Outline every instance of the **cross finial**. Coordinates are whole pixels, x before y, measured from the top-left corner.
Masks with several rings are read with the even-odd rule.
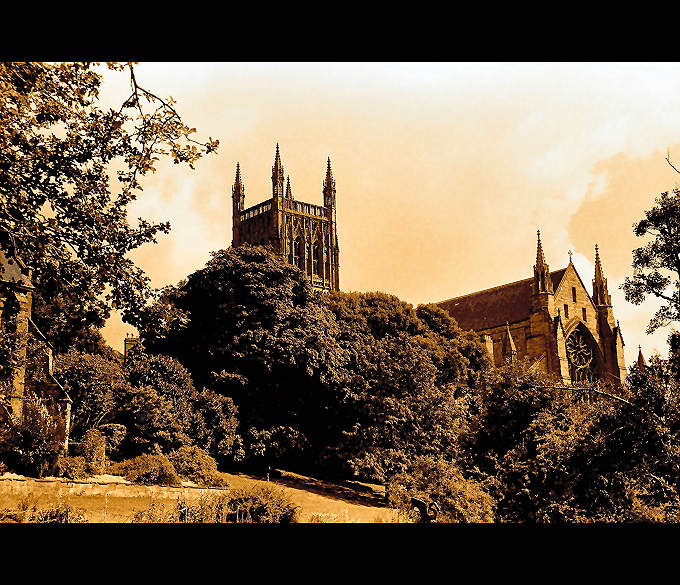
[[[568,251],[569,257],[569,263],[572,263],[572,254],[573,254],[571,250]]]

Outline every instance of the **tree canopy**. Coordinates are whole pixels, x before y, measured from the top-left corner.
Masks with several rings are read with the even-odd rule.
[[[107,63],[109,69],[130,76],[130,93],[117,110],[100,106],[101,67],[93,63],[0,63],[0,237],[3,246],[15,249],[25,263],[33,268],[34,300],[34,320],[56,347],[63,350],[80,338],[87,340],[94,334],[90,329],[102,327],[112,308],[120,309],[126,319],[131,320],[152,295],[148,279],[127,254],[147,242],[154,242],[156,234],[170,230],[167,223],[152,223],[142,218],[128,222],[127,207],[142,191],[142,177],[153,170],[163,155],[191,167],[203,154],[216,150],[218,141],[195,142],[191,137],[195,130],[183,122],[171,98],[162,98],[138,84],[133,63]]]

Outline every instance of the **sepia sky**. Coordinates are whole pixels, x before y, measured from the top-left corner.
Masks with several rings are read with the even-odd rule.
[[[177,109],[200,139],[219,138],[219,153],[202,158],[194,170],[164,162],[145,182],[143,194],[132,206],[129,216],[171,221],[172,231],[132,254],[158,287],[175,283],[206,264],[210,252],[231,244],[231,189],[238,160],[245,181],[246,208],[271,197],[271,170],[277,141],[295,199],[321,204],[326,161],[330,155],[336,184],[341,289],[347,291],[385,291],[415,305],[439,301],[532,276],[536,250],[536,230],[540,228],[545,255],[552,271],[567,266],[569,249],[584,283],[592,290],[594,247],[598,243],[616,317],[621,322],[627,366],[636,358],[640,343],[647,358],[657,352],[666,355],[667,329],[649,337],[644,331],[657,306],[652,300],[637,307],[626,302],[619,286],[631,272],[631,250],[643,244],[631,230],[661,192],[671,190],[680,179],[665,161],[666,149],[680,162],[680,63],[216,63],[139,63],[135,76],[141,85],[178,101]],[[103,99],[119,103],[127,89],[125,75],[106,73]],[[109,344],[122,351],[124,333],[135,331],[114,315],[103,332]]]

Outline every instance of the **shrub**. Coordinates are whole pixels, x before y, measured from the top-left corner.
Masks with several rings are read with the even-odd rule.
[[[0,510],[0,522],[33,523],[83,523],[87,522],[82,510],[73,508],[71,505],[60,500],[55,504],[50,505],[44,508],[39,508],[36,496],[28,496],[19,502],[17,509],[8,509]]]
[[[88,477],[87,466],[85,458],[81,456],[70,457],[66,456],[60,456],[57,461],[56,470],[55,470],[58,477],[64,477],[68,479],[77,480]]]
[[[103,435],[106,441],[106,450],[109,458],[118,458],[120,454],[119,447],[127,433],[127,429],[123,424],[110,423],[108,424],[100,425],[98,428],[99,432]]]
[[[297,520],[297,506],[293,505],[283,491],[266,488],[240,489],[226,494],[217,495],[213,494],[205,495],[192,503],[178,499],[174,508],[170,510],[155,501],[145,510],[136,513],[131,521],[138,523],[291,523]]]
[[[297,521],[298,515],[298,506],[294,505],[283,491],[268,487],[260,487],[248,489],[241,489],[230,492],[228,500],[229,509],[236,515],[235,521],[241,520],[246,522],[263,523],[276,523],[287,524]]]
[[[184,446],[169,454],[168,458],[173,465],[177,473],[184,478],[201,485],[222,487],[228,485],[218,472],[216,461],[205,451],[195,446]]]
[[[404,515],[409,516],[412,509],[411,497],[415,496],[426,501],[435,502],[440,506],[441,513],[436,520],[440,522],[493,522],[496,503],[492,496],[487,493],[478,482],[464,478],[459,470],[451,463],[430,457],[416,457],[410,470],[395,475],[388,484],[388,502]]]
[[[31,393],[27,392],[24,399],[22,420],[18,422],[8,420],[0,422],[0,458],[9,468],[18,473],[35,477],[42,477],[52,472],[55,468],[58,457],[63,452],[64,444],[65,428],[63,419],[59,416],[52,413],[49,408]]]
[[[103,474],[106,462],[106,442],[104,437],[98,430],[93,428],[88,430],[84,435],[81,448],[86,464],[88,473],[94,475]]]
[[[141,455],[132,459],[110,465],[109,470],[112,474],[123,475],[129,482],[151,485],[161,485],[176,486],[181,485],[181,480],[172,464],[166,456],[160,455]]]

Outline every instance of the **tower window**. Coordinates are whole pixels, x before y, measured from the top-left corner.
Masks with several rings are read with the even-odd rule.
[[[293,265],[301,268],[300,247],[300,238],[295,238],[293,245]]]
[[[587,311],[585,307],[583,308],[582,309],[582,317],[584,322],[587,321]]]
[[[568,304],[564,304],[565,319],[568,319],[569,317],[569,313]]]
[[[317,276],[320,276],[320,271],[319,252],[320,248],[319,245],[316,241],[313,246],[312,257],[312,273]]]
[[[576,287],[572,287],[572,293],[573,301],[576,302]]]

